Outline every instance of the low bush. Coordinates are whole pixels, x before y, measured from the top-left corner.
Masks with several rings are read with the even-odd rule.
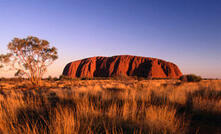
[[[69,77],[71,76],[60,75],[58,79],[61,80],[72,80],[74,78]]]
[[[182,75],[179,79],[184,82],[198,82],[202,80],[201,76],[198,76],[194,74],[188,74],[186,75]]]

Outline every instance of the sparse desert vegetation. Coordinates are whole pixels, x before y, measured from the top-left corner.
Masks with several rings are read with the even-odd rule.
[[[186,75],[182,75],[179,79],[184,82],[198,82],[202,80],[201,76],[198,76],[194,74],[188,74]]]
[[[0,0],[0,130],[0,134],[221,134],[221,21],[221,0]]]
[[[115,80],[93,80],[63,79],[64,80],[53,79],[43,80],[40,87],[33,87],[31,83],[24,79],[14,79],[10,80],[1,78],[0,85],[1,90],[0,95],[0,133],[5,134],[12,134],[16,133],[23,134],[40,134],[44,133],[53,134],[76,134],[74,133],[89,134],[101,133],[110,134],[161,134],[208,134],[217,134],[221,133],[221,80],[203,80],[199,82],[182,82],[179,80]]]

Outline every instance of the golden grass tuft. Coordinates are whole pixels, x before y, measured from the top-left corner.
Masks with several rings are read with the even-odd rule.
[[[205,133],[217,133],[221,132],[220,128],[221,106],[221,81],[217,80],[205,80],[198,83],[181,83],[177,80],[144,80],[140,81],[134,80],[127,81],[107,80],[82,80],[44,81],[43,86],[38,88],[33,88],[25,85],[25,80],[20,83],[10,81],[10,86],[7,86],[8,81],[0,81],[1,92],[0,93],[0,134],[53,134],[93,134],[97,133],[112,134],[161,134],[169,133],[170,134]],[[21,84],[24,86],[17,86]]]

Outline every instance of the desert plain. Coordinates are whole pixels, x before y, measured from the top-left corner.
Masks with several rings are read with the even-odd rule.
[[[3,134],[43,134],[93,134],[97,133],[112,134],[172,134],[221,134],[221,80],[203,80],[199,82],[183,82],[177,79],[160,79],[158,80],[117,78],[113,79],[67,79],[63,78],[59,79],[48,78],[41,81],[41,86],[35,87],[27,79],[4,79],[2,78],[0,82],[0,133]]]

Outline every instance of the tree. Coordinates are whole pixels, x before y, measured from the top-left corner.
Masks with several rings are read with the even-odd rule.
[[[37,85],[40,83],[41,79],[47,70],[47,67],[53,63],[58,57],[57,50],[55,47],[51,47],[49,46],[49,42],[45,40],[40,40],[39,38],[31,36],[27,36],[29,37],[23,39],[15,38],[8,44],[8,47],[9,53],[5,55],[2,55],[0,59],[5,63],[10,62],[12,67],[18,71],[15,74],[15,76],[25,76],[29,78],[33,85]]]

